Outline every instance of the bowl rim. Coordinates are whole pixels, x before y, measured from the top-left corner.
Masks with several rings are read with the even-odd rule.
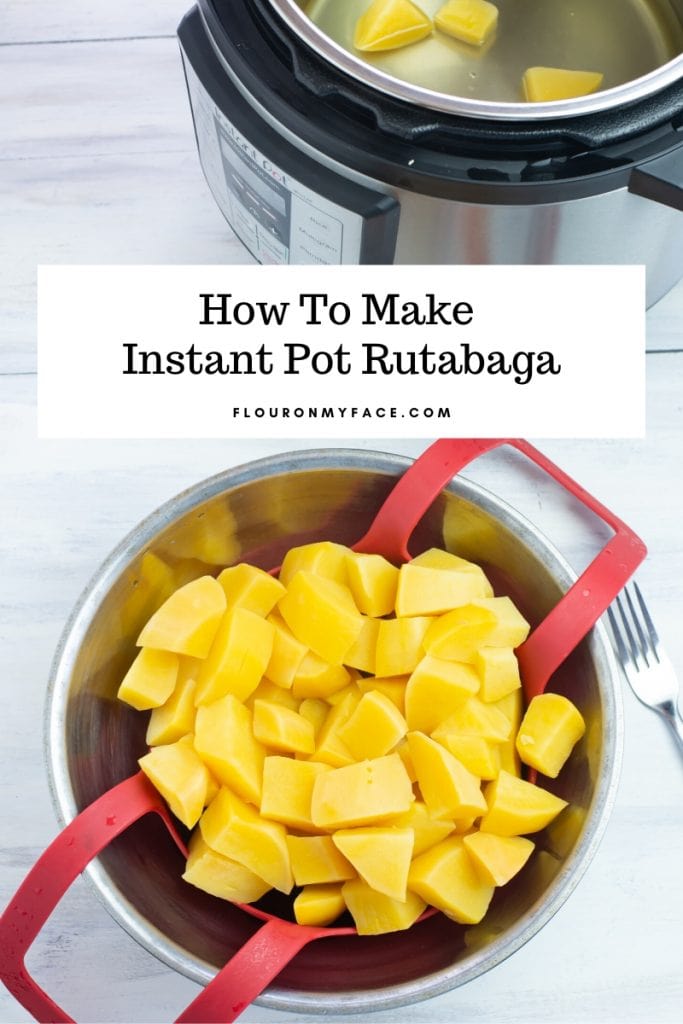
[[[601,841],[616,797],[623,745],[623,713],[617,663],[604,625],[599,620],[587,638],[591,659],[597,667],[605,720],[611,722],[603,737],[603,755],[583,834],[542,897],[512,926],[491,942],[449,967],[417,979],[376,989],[354,989],[337,992],[294,990],[270,985],[254,1002],[260,1006],[292,1012],[332,1014],[391,1009],[442,994],[477,977],[506,959],[542,928],[563,905],[587,869]],[[138,523],[109,554],[82,591],[61,634],[51,666],[45,702],[44,742],[50,792],[60,828],[69,823],[78,813],[68,774],[65,722],[70,670],[84,637],[110,587],[133,558],[142,553],[160,531],[202,503],[238,486],[285,473],[315,470],[365,470],[393,475],[406,470],[413,460],[405,456],[356,448],[318,448],[286,452],[241,464],[200,481],[172,497]],[[205,986],[217,972],[216,968],[186,951],[143,917],[114,883],[97,857],[83,872],[91,889],[117,923],[153,956],[190,979]],[[496,494],[459,474],[443,490],[485,507],[493,505],[501,521],[524,541],[540,544],[547,567],[559,585],[566,589],[578,577],[558,550],[534,524]]]

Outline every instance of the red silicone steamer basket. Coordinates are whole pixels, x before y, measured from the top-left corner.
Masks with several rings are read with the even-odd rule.
[[[535,462],[611,527],[614,535],[584,573],[534,631],[518,652],[527,699],[543,690],[550,676],[597,621],[645,555],[645,548],[630,529],[529,444],[520,440],[438,440],[405,472],[383,504],[369,530],[355,546],[356,550],[378,551],[398,563],[409,557],[407,544],[415,526],[444,487],[477,455],[503,444],[511,445]],[[139,773],[103,794],[67,826],[34,867],[0,920],[0,975],[11,992],[39,1021],[71,1021],[30,978],[24,965],[25,954],[62,894],[90,860],[138,818],[151,812],[161,817],[175,844],[185,850],[157,793]],[[255,907],[243,907],[247,914],[263,919],[264,923],[183,1013],[179,1021],[233,1021],[303,947],[314,939],[349,934],[353,929],[306,928],[267,914]]]

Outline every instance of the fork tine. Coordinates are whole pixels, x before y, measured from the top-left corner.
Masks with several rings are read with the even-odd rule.
[[[620,629],[614,613],[611,606],[608,606],[607,611],[620,662],[625,663],[628,659],[628,652]]]
[[[625,646],[627,647],[627,660],[629,655],[633,666],[637,668],[638,648],[636,643],[621,599],[621,595],[617,595],[616,602],[621,618],[624,632],[626,636]]]
[[[649,634],[651,645],[657,660],[659,660],[658,654],[659,638],[652,620],[637,583],[634,580],[633,585],[641,611],[644,620]]]
[[[640,641],[639,648],[639,652],[648,667],[650,663],[648,656],[651,652],[651,647],[646,636],[629,591],[628,587],[624,587],[624,593],[634,627]]]

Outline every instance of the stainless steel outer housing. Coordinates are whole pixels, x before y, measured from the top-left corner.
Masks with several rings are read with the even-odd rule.
[[[277,564],[288,547],[320,537],[352,542],[360,536],[409,460],[393,455],[333,448],[280,455],[224,472],[178,495],[134,529],[113,552],[85,590],[68,623],[56,653],[49,686],[46,727],[51,786],[59,819],[63,824],[106,789],[136,770],[136,759],[144,752],[145,716],[116,701],[117,683],[135,654],[135,636],[156,603],[149,552],[174,567],[175,583],[244,558],[265,566]],[[596,850],[614,800],[622,742],[622,723],[616,665],[603,627],[598,625],[554,677],[553,688],[576,699],[586,718],[587,731],[558,780],[548,786],[572,803],[555,825],[538,837],[538,851],[517,879],[499,891],[483,924],[467,929],[437,915],[405,932],[379,937],[340,937],[306,947],[258,1000],[265,1006],[302,1013],[346,1013],[398,1007],[446,991],[485,972],[521,946],[550,919],[576,885]],[[183,860],[156,816],[147,816],[92,863],[86,874],[110,914],[146,949],[191,979],[205,984],[256,928],[258,923],[237,908],[199,892],[180,880]],[[413,551],[440,544],[483,564],[498,587],[513,596],[534,624],[541,619],[575,578],[564,560],[536,528],[496,496],[459,477],[441,495],[414,532]],[[281,898],[268,908],[284,913]]]
[[[330,63],[354,78],[389,95],[424,108],[483,119],[522,121],[573,117],[617,108],[642,99],[670,85],[683,75],[683,53],[647,74],[615,87],[589,95],[566,100],[532,104],[521,102],[491,102],[443,93],[420,87],[387,74],[339,45],[318,27],[305,13],[304,3],[296,0],[267,0],[275,11],[307,45]],[[683,22],[683,3],[679,0],[670,0],[672,11],[679,22]]]

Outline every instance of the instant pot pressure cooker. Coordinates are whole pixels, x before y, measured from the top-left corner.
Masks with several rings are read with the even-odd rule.
[[[659,13],[640,28],[643,48],[664,24],[674,41],[664,63],[639,76],[576,99],[536,104],[444,92],[397,77],[380,61],[368,61],[336,41],[310,18],[312,4],[293,0],[199,0],[178,28],[202,168],[221,211],[251,254],[262,263],[555,264],[644,263],[648,272],[648,302],[657,301],[683,274],[683,17],[683,0],[639,0],[638,12],[653,4]],[[615,35],[621,22],[612,19]]]

